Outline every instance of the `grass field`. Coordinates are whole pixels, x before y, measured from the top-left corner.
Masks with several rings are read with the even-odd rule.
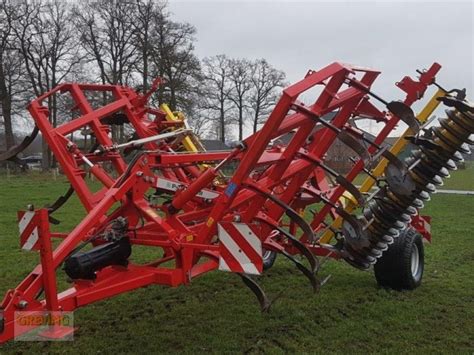
[[[269,314],[261,314],[255,299],[235,275],[216,271],[194,280],[190,286],[173,289],[154,286],[136,291],[80,309],[75,312],[75,321],[78,328],[73,342],[11,342],[0,348],[0,352],[29,353],[92,353],[161,352],[165,353],[184,352],[231,352],[246,353],[275,352],[365,353],[370,352],[397,353],[474,353],[474,267],[473,218],[474,196],[439,195],[434,196],[423,212],[433,217],[433,244],[426,247],[426,268],[422,287],[412,292],[396,292],[378,288],[371,272],[357,271],[342,262],[328,262],[320,274],[333,276],[318,295],[313,294],[307,281],[293,266],[280,258],[274,268],[259,279],[271,297],[282,293]],[[47,177],[32,180],[23,178],[0,179],[0,294],[15,286],[37,263],[37,254],[19,251],[16,211],[33,202],[38,207],[52,201],[68,187],[63,178],[53,182]],[[69,230],[84,215],[76,198],[54,216],[63,221],[60,229]],[[60,270],[58,276],[64,284],[65,275]]]
[[[466,167],[463,169],[458,169],[457,171],[451,172],[451,177],[443,180],[444,184],[440,189],[453,190],[467,190],[474,191],[474,163],[470,161],[466,163]],[[358,185],[362,184],[368,176],[364,173],[358,175],[354,181],[355,184]]]

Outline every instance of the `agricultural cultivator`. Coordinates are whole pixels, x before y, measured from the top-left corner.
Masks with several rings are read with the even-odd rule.
[[[376,279],[380,285],[397,289],[413,289],[420,285],[423,271],[423,239],[430,240],[430,218],[419,214],[419,210],[462,158],[461,153],[469,153],[470,136],[474,131],[474,106],[467,101],[463,90],[445,90],[434,80],[441,66],[435,62],[428,70],[419,71],[417,80],[405,77],[395,85],[405,93],[404,101],[386,101],[370,89],[380,72],[372,69],[334,62],[319,71],[309,71],[304,79],[285,89],[262,128],[228,151],[205,152],[183,118],[162,105],[160,109],[147,106],[148,98],[161,82],[156,81],[150,92],[140,94],[127,87],[111,85],[62,84],[31,102],[28,109],[71,185],[70,190],[49,207],[36,209],[32,206],[18,213],[21,248],[39,251],[41,263],[14,289],[8,291],[2,302],[0,342],[14,338],[15,315],[17,311],[44,312],[69,311],[115,295],[153,284],[172,286],[186,285],[198,276],[216,269],[235,273],[257,297],[263,311],[270,309],[271,301],[258,283],[258,276],[270,267],[278,254],[290,260],[317,292],[328,279],[318,275],[322,264],[328,258],[342,259],[355,268],[366,270],[374,266]],[[58,223],[53,214],[74,192],[88,213],[70,233],[51,232],[50,223]],[[327,151],[338,139],[352,150],[352,169],[344,175],[331,168],[326,160]],[[54,128],[50,123],[48,105],[53,97],[67,97],[72,104],[65,123]],[[441,102],[449,108],[439,127],[427,128],[428,118]],[[437,86],[436,93],[416,117],[410,106],[422,98],[429,85]],[[138,245],[153,248],[155,256],[143,263],[134,262],[134,251]],[[363,131],[356,123],[361,119],[376,120],[383,128],[374,136]],[[130,132],[130,140],[124,143],[112,141],[112,127],[125,125]],[[71,138],[72,133],[85,130],[93,136],[93,147],[83,147]],[[386,138],[400,123],[409,127],[393,146],[386,144]],[[408,158],[401,160],[397,155],[410,142],[416,146]],[[57,276],[67,278],[71,284],[69,289],[58,290]],[[90,189],[87,175],[93,175],[101,185],[100,189]],[[352,181],[363,171],[368,177],[359,188]],[[27,142],[2,156],[11,160]],[[230,177],[225,174],[223,167],[231,163],[237,167]],[[53,329],[48,336],[64,336],[64,329]],[[316,93],[312,102],[303,103],[299,98]],[[91,99],[104,96],[109,98],[105,105]],[[282,135],[290,139],[286,145],[281,143]]]

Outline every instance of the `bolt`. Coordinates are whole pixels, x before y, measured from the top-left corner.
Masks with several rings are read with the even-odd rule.
[[[27,206],[27,210],[30,211],[34,211],[34,205],[32,204],[28,204]]]
[[[143,172],[142,171],[138,171],[136,174],[136,176],[140,177],[143,176]]]
[[[18,303],[18,307],[21,309],[25,309],[28,305],[28,302],[26,300],[22,300]]]
[[[240,215],[236,215],[233,217],[233,221],[236,222],[240,222],[241,220],[241,216]]]

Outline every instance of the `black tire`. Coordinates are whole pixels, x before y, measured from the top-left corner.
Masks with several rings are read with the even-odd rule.
[[[398,290],[413,290],[421,285],[424,268],[424,250],[422,236],[414,229],[410,227],[400,233],[399,237],[395,239],[394,243],[388,248],[374,266],[375,276],[378,284],[383,287]]]
[[[263,249],[262,258],[263,256],[263,269],[266,270],[270,269],[273,265],[276,259],[277,255],[277,253],[273,251]]]

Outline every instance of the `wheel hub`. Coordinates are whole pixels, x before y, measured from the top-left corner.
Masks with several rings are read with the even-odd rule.
[[[419,252],[418,248],[416,244],[413,244],[412,248],[411,259],[411,272],[413,277],[415,278],[417,275],[420,267],[419,262]]]

